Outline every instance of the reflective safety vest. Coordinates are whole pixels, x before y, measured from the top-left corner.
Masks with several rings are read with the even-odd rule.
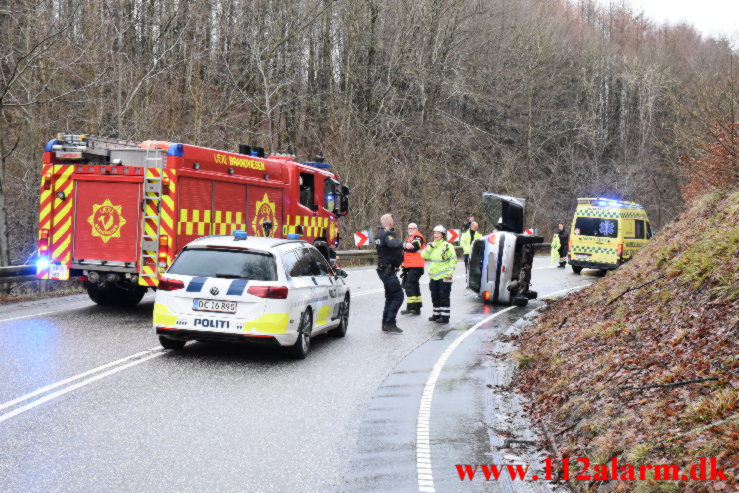
[[[429,266],[428,270],[429,276],[432,280],[439,280],[452,276],[456,267],[457,262],[457,258],[454,246],[445,240],[441,240],[433,243],[429,243],[424,250],[421,251],[421,255],[425,259]]]
[[[465,255],[469,255],[471,248],[472,243],[477,239],[483,237],[479,232],[469,229],[462,234],[460,240],[460,245]]]
[[[424,268],[424,261],[421,255],[420,251],[426,244],[425,238],[421,234],[417,233],[410,236],[404,241],[404,253],[403,268]],[[410,243],[414,246],[412,250],[405,250],[405,243]]]

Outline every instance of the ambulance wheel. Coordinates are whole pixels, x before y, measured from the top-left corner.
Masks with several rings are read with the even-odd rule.
[[[163,336],[159,336],[159,341],[162,347],[166,349],[177,350],[182,350],[186,342],[185,340],[173,339]]]
[[[573,264],[572,268],[573,272],[578,275],[581,274],[583,267],[579,266],[574,266]]]
[[[528,298],[526,297],[522,297],[518,296],[513,298],[513,303],[517,306],[521,307],[526,306],[528,302]]]
[[[342,304],[340,316],[340,324],[336,328],[329,331],[328,334],[334,337],[340,338],[345,336],[348,328],[348,321],[350,309],[350,298],[348,294]]]
[[[308,354],[310,347],[312,320],[311,313],[308,308],[301,316],[301,318],[298,330],[298,336],[294,345],[289,347],[289,354],[295,359],[304,359]]]

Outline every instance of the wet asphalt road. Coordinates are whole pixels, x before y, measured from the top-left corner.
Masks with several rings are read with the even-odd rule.
[[[161,351],[150,324],[153,298],[150,294],[134,310],[97,307],[84,295],[0,306],[0,492],[76,492],[129,491],[133,492],[374,491],[418,491],[415,450],[416,424],[423,385],[440,354],[464,331],[501,308],[486,306],[465,290],[461,264],[452,288],[452,322],[444,327],[426,320],[431,309],[427,284],[423,284],[424,317],[398,317],[403,335],[381,333],[379,315],[384,300],[379,279],[371,268],[351,269],[352,308],[347,338],[316,337],[307,360],[293,361],[279,351],[261,347],[189,343],[183,352]],[[489,460],[488,430],[479,424],[486,409],[484,343],[492,332],[520,317],[540,301],[522,309],[517,308],[483,326],[453,352],[439,378],[431,415],[432,451],[436,491],[474,491],[485,485],[455,481],[453,464]],[[593,282],[595,275],[576,276],[569,270],[548,268],[547,257],[535,261],[534,286],[541,296]]]

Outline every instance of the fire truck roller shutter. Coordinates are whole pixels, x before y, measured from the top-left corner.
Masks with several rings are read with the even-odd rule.
[[[247,230],[249,235],[257,236],[261,236],[281,237],[283,232],[283,192],[282,188],[260,187],[262,186],[248,185],[247,205]],[[266,235],[263,224],[266,222],[271,223],[271,227]]]
[[[186,244],[202,236],[211,235],[213,196],[213,180],[181,176],[179,180],[179,205],[177,231],[177,251],[181,250]]]
[[[76,184],[75,217],[75,231],[73,249],[73,257],[79,259],[88,259],[133,262],[138,261],[138,238],[140,230],[140,196],[141,184],[134,182],[111,182],[85,181],[77,179]]]
[[[231,235],[234,230],[246,230],[246,214],[247,192],[244,184],[215,181],[213,198],[214,208],[212,216],[213,219],[212,234],[223,235]]]

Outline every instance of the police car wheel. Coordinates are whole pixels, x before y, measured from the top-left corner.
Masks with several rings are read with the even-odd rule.
[[[162,347],[166,349],[179,350],[183,348],[186,342],[185,340],[171,339],[164,336],[159,336],[159,340]]]
[[[578,266],[574,266],[573,264],[572,269],[575,274],[580,274],[583,268],[584,267]]]
[[[310,337],[312,325],[312,319],[310,310],[306,310],[301,316],[301,318],[298,330],[298,336],[294,345],[289,347],[289,351],[292,357],[296,359],[304,359],[308,354],[310,347]]]
[[[348,328],[348,321],[350,309],[350,297],[347,295],[342,305],[340,317],[340,324],[336,328],[329,331],[328,334],[334,337],[340,338],[345,336]]]

